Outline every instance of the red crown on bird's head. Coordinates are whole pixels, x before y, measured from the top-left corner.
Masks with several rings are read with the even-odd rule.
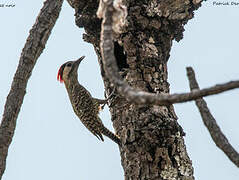
[[[61,82],[59,83],[63,83],[64,82],[63,77],[63,72],[66,65],[67,64],[63,64],[63,66],[62,64],[60,68],[59,68],[57,76],[57,80]]]

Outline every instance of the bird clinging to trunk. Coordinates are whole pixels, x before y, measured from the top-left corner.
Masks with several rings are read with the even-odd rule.
[[[84,55],[77,60],[75,61],[69,61],[63,64],[60,68],[58,72],[57,78],[59,81],[64,83],[68,93],[68,95],[74,111],[86,128],[92,133],[100,140],[104,141],[102,134],[108,137],[119,145],[120,145],[120,139],[113,133],[106,128],[103,124],[101,120],[98,115],[101,106],[99,105],[106,104],[108,100],[104,100],[93,98],[91,95],[78,81],[78,76],[77,72],[79,65],[81,62],[85,57]]]

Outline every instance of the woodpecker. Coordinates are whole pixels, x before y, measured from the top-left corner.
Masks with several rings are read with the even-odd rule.
[[[83,87],[78,81],[78,77],[77,73],[79,65],[81,62],[85,57],[84,55],[77,60],[75,61],[69,61],[61,65],[61,66],[58,71],[57,78],[57,80],[64,84],[66,88],[68,95],[74,111],[75,113],[87,129],[100,140],[104,141],[102,134],[108,137],[119,145],[120,145],[120,141],[119,137],[107,129],[103,124],[99,116],[98,116],[101,105],[103,104],[103,105],[107,103],[107,98],[106,100],[96,99],[98,98],[93,98],[88,90]]]

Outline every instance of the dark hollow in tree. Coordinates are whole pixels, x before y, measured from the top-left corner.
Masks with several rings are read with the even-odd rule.
[[[130,0],[123,2],[128,11],[127,24],[120,35],[115,35],[114,44],[115,47],[114,54],[116,58],[119,72],[126,82],[134,88],[148,92],[160,94],[169,94],[169,87],[167,70],[167,66],[173,39],[178,41],[183,38],[184,24],[193,17],[193,11],[200,7],[200,2],[178,1],[171,0],[163,1],[146,1]],[[137,105],[129,102],[121,96],[114,100],[114,105],[110,107],[113,125],[123,144],[120,150],[122,162],[126,180],[151,179],[149,180],[160,179],[185,179],[189,180],[194,179],[192,163],[187,154],[183,137],[184,133],[178,122],[172,106],[144,105]],[[83,36],[84,40],[90,43],[94,46],[98,58],[105,87],[108,93],[112,91],[112,86],[105,72],[100,51],[100,29],[94,27],[101,27],[101,20],[96,18],[96,12],[99,5],[90,0],[83,2],[77,6],[76,23],[79,27],[84,27],[86,33]],[[94,21],[94,25],[90,23]]]

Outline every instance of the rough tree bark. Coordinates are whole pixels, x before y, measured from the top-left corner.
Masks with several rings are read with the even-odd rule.
[[[108,16],[108,27],[105,19],[103,25],[105,24],[103,33],[105,37],[102,44],[107,44],[100,53],[100,43],[101,21],[95,16],[100,1],[86,0],[67,0],[76,11],[76,25],[80,28],[85,27],[84,40],[92,44],[97,54],[106,91],[110,94],[115,88],[110,82],[114,83],[119,91],[110,101],[110,110],[114,127],[122,142],[120,152],[126,180],[136,180],[140,179],[194,180],[192,163],[187,154],[183,138],[185,134],[178,122],[172,104],[186,101],[195,100],[205,123],[218,147],[222,149],[232,162],[238,166],[238,154],[229,143],[218,127],[215,120],[210,113],[203,99],[197,99],[209,95],[218,93],[239,87],[239,80],[201,90],[193,90],[194,88],[199,89],[193,74],[188,73],[192,93],[169,95],[169,84],[167,80],[167,65],[173,40],[179,41],[183,36],[184,26],[193,16],[193,11],[199,8],[202,0],[161,0],[114,0],[119,3],[123,2],[128,11],[127,22],[123,29],[121,34],[114,34],[114,57],[112,50],[111,21],[115,18],[110,19],[113,11],[112,0],[103,0],[107,4],[108,11],[111,7],[112,12],[103,10]],[[16,120],[22,104],[26,89],[27,83],[37,59],[43,50],[61,9],[63,0],[56,1],[46,0],[31,31],[21,55],[20,62],[13,80],[12,86],[5,105],[4,112],[0,128],[0,180],[5,169],[7,153],[15,130]],[[122,77],[131,87],[121,81],[116,72],[117,68],[113,65],[115,55],[119,72]],[[101,52],[105,53],[102,61]],[[141,100],[133,100],[137,96]]]
[[[164,1],[154,0],[126,0],[122,2],[126,5],[128,11],[127,24],[120,35],[115,35],[115,55],[120,74],[132,87],[148,92],[160,94],[169,94],[169,84],[167,80],[167,64],[173,39],[178,41],[183,38],[184,24],[193,17],[193,11],[197,9],[201,4],[201,0],[168,0]],[[125,174],[125,179],[148,179],[152,180],[157,179],[165,179],[169,180],[173,179],[184,180],[194,179],[192,163],[187,154],[186,148],[183,139],[184,133],[178,122],[172,106],[142,105],[137,105],[129,102],[122,97],[116,96],[111,103],[110,111],[114,128],[122,140],[123,144],[120,148],[122,163]],[[100,1],[86,0],[80,1],[76,7],[76,25],[80,28],[84,27],[85,31],[83,38],[94,46],[101,69],[101,73],[103,78],[106,91],[111,92],[113,88],[108,78],[106,77],[102,62],[102,58],[100,52],[100,42],[101,20],[97,19],[96,12]]]

